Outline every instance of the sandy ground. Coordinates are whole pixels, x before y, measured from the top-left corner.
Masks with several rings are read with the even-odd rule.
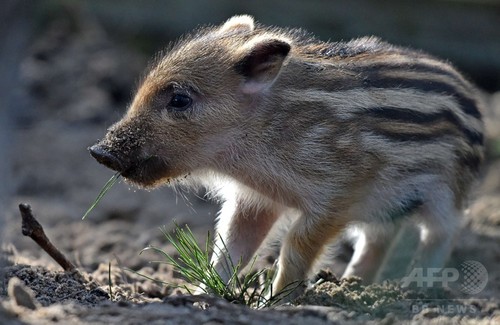
[[[172,285],[160,286],[125,269],[130,268],[152,277],[175,284],[183,281],[168,266],[149,262],[157,256],[138,253],[149,244],[164,247],[167,252],[174,253],[159,230],[162,225],[172,230],[173,220],[182,225],[187,224],[202,242],[212,229],[217,206],[202,199],[202,193],[182,193],[166,188],[149,192],[136,190],[121,182],[109,192],[99,206],[82,222],[81,217],[111,173],[93,160],[85,149],[104,134],[106,128],[124,112],[134,84],[147,62],[147,58],[112,43],[98,27],[86,28],[84,32],[56,24],[42,35],[31,50],[32,54],[22,64],[24,91],[31,104],[9,116],[15,124],[14,144],[12,154],[11,195],[6,206],[2,243],[3,278],[0,287],[0,324],[53,324],[57,323],[94,324],[116,323],[131,324],[157,323],[186,324],[257,324],[392,323],[396,322],[500,324],[500,159],[500,95],[487,95],[489,106],[488,118],[489,160],[466,218],[466,224],[448,266],[464,272],[464,261],[478,261],[486,268],[488,279],[486,288],[467,296],[458,285],[448,290],[426,291],[402,288],[394,283],[364,286],[354,279],[339,282],[332,276],[292,304],[259,311],[207,296],[192,297],[184,295]],[[33,241],[21,235],[20,219],[17,206],[21,202],[29,202],[51,241],[69,257],[81,270],[88,282],[79,282],[73,274],[63,272]]]

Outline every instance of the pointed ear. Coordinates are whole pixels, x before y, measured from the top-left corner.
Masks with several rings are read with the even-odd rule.
[[[283,62],[287,56],[291,48],[290,43],[285,40],[269,38],[255,41],[251,45],[246,51],[246,53],[240,61],[235,66],[237,72],[244,76],[245,80],[242,91],[249,94],[259,92],[271,86],[280,72]]]
[[[237,15],[239,16],[234,16],[227,20],[219,29],[219,33],[238,32],[251,32],[255,29],[254,22],[254,17],[247,15]]]

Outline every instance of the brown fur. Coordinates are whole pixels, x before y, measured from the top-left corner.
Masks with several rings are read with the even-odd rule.
[[[406,215],[415,215],[412,220],[422,227],[421,248],[415,260],[425,266],[437,266],[443,263],[450,250],[468,190],[482,160],[482,120],[476,91],[453,67],[426,54],[390,45],[373,38],[364,38],[345,43],[323,43],[301,31],[255,26],[250,16],[235,16],[221,26],[205,29],[183,39],[155,63],[141,84],[126,116],[112,128],[104,140],[90,150],[96,158],[139,186],[152,187],[175,181],[187,184],[202,184],[223,200],[217,230],[234,262],[241,258],[245,264],[265,239],[273,226],[284,214],[297,216],[283,242],[275,288],[278,292],[293,281],[303,281],[326,245],[347,230],[357,228],[364,237],[356,247],[357,251],[344,276],[359,275],[370,281],[381,261],[367,256],[383,256],[384,243],[391,234],[391,224],[397,223]],[[216,251],[213,260],[226,279],[222,254]],[[188,107],[177,109],[174,99],[192,101]]]

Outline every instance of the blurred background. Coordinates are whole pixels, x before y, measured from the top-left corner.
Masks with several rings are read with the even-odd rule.
[[[215,1],[49,0],[42,1],[4,0],[0,4],[0,217],[2,241],[7,249],[19,251],[21,256],[51,264],[29,239],[20,236],[20,222],[16,206],[21,202],[30,203],[52,241],[81,266],[91,270],[113,258],[132,268],[144,265],[137,253],[148,244],[161,245],[165,242],[157,228],[165,224],[170,228],[174,219],[181,224],[187,223],[202,238],[213,228],[216,206],[200,198],[204,193],[175,193],[167,188],[149,192],[136,190],[124,182],[115,186],[85,221],[81,217],[112,173],[95,162],[87,152],[87,148],[105,134],[106,129],[124,113],[141,74],[154,54],[179,36],[201,25],[218,24],[235,14],[252,14],[261,24],[304,28],[323,40],[339,41],[372,34],[393,43],[419,48],[452,62],[481,88],[491,107],[499,107],[500,73],[500,2],[493,0],[450,0],[396,1],[392,0],[310,1],[244,1],[222,0]],[[490,144],[500,131],[497,124],[489,123]],[[499,156],[498,145],[490,145],[489,156],[492,160]],[[487,113],[494,119],[499,110]]]

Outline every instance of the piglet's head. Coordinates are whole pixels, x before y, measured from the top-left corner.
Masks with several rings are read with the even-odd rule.
[[[119,172],[128,180],[140,186],[151,187],[167,183],[171,180],[201,169],[224,169],[237,147],[245,145],[240,141],[243,133],[252,129],[252,117],[258,104],[272,99],[271,93],[280,78],[280,73],[291,48],[290,42],[285,35],[278,37],[255,28],[252,17],[246,16],[235,16],[221,26],[204,30],[186,38],[175,45],[153,65],[141,84],[125,116],[109,129],[104,139],[89,148],[91,155],[99,162],[109,168]]]

